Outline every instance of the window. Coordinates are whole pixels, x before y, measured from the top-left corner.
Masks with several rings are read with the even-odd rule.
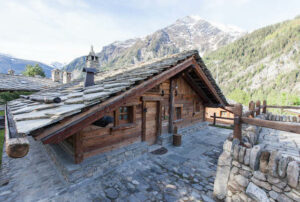
[[[113,125],[117,126],[123,124],[130,123],[134,123],[135,121],[135,114],[134,110],[136,106],[121,106],[123,107],[119,107],[119,109],[115,111],[115,124]]]
[[[220,113],[220,117],[226,117],[227,113],[226,111],[221,111]]]
[[[182,115],[181,117],[182,113],[181,114],[182,110],[182,107],[177,107],[175,108],[176,116],[176,120],[178,120],[182,118]]]
[[[129,110],[128,108],[130,107],[120,107],[119,110],[119,120],[128,120]]]

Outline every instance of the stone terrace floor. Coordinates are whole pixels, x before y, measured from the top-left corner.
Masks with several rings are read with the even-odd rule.
[[[77,184],[67,184],[62,178],[40,143],[32,140],[31,143],[30,153],[25,157],[21,159],[10,159],[5,154],[3,155],[2,178],[9,178],[9,183],[0,187],[0,201],[106,201],[173,201],[214,201],[212,198],[212,193],[216,170],[218,157],[222,151],[222,147],[223,143],[232,130],[218,128],[206,126],[203,130],[187,135],[183,136],[182,145],[181,147],[166,146],[168,153],[161,155],[156,155],[149,153],[143,155],[133,160],[120,165],[104,176],[91,179],[87,179]]]
[[[299,134],[291,133],[283,131],[275,130],[266,128],[262,128],[259,139],[259,144],[264,145],[264,149],[268,150],[273,151],[275,150],[280,152],[283,156],[290,156],[294,158],[296,160],[300,161],[300,136]]]

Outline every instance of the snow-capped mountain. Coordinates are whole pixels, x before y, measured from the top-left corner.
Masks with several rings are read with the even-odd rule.
[[[67,63],[53,62],[49,65],[52,66],[54,68],[58,69],[62,69],[66,64]]]
[[[235,40],[245,33],[241,30],[233,26],[227,26],[207,21],[197,16],[188,16],[181,19],[179,19],[174,23],[145,37],[126,40],[127,41],[118,41],[103,47],[102,51],[97,54],[99,57],[101,67],[121,67],[125,65],[129,65],[148,60],[157,57],[161,57],[170,54],[176,53],[185,50],[198,49],[201,55],[214,50]],[[84,57],[78,57],[65,67],[68,71],[78,70],[79,73],[85,65]]]
[[[9,69],[13,69],[15,72],[15,74],[21,74],[25,69],[27,64],[28,65],[33,65],[38,64],[44,70],[46,77],[50,77],[51,75],[51,70],[54,69],[50,66],[41,62],[30,60],[26,60],[14,57],[10,55],[6,54],[0,53],[0,73],[7,73]]]

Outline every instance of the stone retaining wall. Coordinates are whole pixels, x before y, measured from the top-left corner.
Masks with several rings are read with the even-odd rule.
[[[249,141],[245,144],[250,148],[244,147],[239,145],[239,141],[230,137],[226,140],[223,146],[223,151],[218,160],[218,165],[216,177],[214,184],[214,194],[216,198],[226,201],[260,201],[265,202],[272,201],[287,202],[300,201],[300,191],[299,168],[300,162],[293,159],[292,157],[288,156],[283,157],[280,152],[273,150],[265,150],[263,145],[257,143],[260,132],[261,131],[259,127],[249,126],[243,129],[243,141]],[[264,119],[265,115],[258,117]]]
[[[281,115],[273,114],[268,112],[265,116],[266,121],[267,120],[278,121],[287,122],[291,122],[300,123],[300,117],[296,116],[285,115]]]
[[[81,164],[74,164],[74,160],[67,154],[65,153],[59,145],[45,145],[46,150],[55,164],[59,171],[67,182],[72,183],[76,183],[88,178],[92,178],[101,176],[110,172],[119,165],[123,163],[141,155],[148,152],[148,146],[147,142],[137,142],[139,143],[134,143],[128,146],[117,149],[94,156],[84,160]]]

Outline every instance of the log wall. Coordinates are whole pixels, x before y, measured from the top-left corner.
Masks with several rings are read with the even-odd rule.
[[[154,135],[148,131],[153,130],[157,131],[157,136],[168,131],[169,121],[169,115],[170,81],[168,80],[149,91],[140,97],[134,98],[128,102],[124,103],[124,106],[135,106],[135,121],[132,123],[122,124],[117,121],[115,121],[104,128],[99,126],[91,125],[80,131],[80,140],[79,139],[77,134],[71,137],[74,140],[67,140],[73,143],[75,150],[75,160],[77,163],[88,157],[104,152],[131,144],[135,142],[139,142],[144,140],[147,141],[146,135],[149,134]],[[198,96],[182,78],[176,78],[175,83],[176,89],[174,99],[174,107],[181,107],[181,118],[179,119],[174,118],[173,126],[183,127],[204,120],[204,106]],[[115,118],[116,112],[106,114],[107,116],[111,116]],[[76,161],[76,156],[81,156],[84,158]],[[153,144],[153,138],[150,138],[149,144]],[[76,140],[82,141],[82,144],[76,144]],[[150,124],[157,126],[155,130]],[[176,116],[176,109],[174,112],[174,116]],[[197,108],[197,112],[196,109],[196,103],[198,103]],[[154,119],[157,123],[154,125]],[[157,102],[157,104],[153,104],[153,102]],[[158,116],[154,116],[156,112]],[[143,119],[145,124],[143,127]]]

